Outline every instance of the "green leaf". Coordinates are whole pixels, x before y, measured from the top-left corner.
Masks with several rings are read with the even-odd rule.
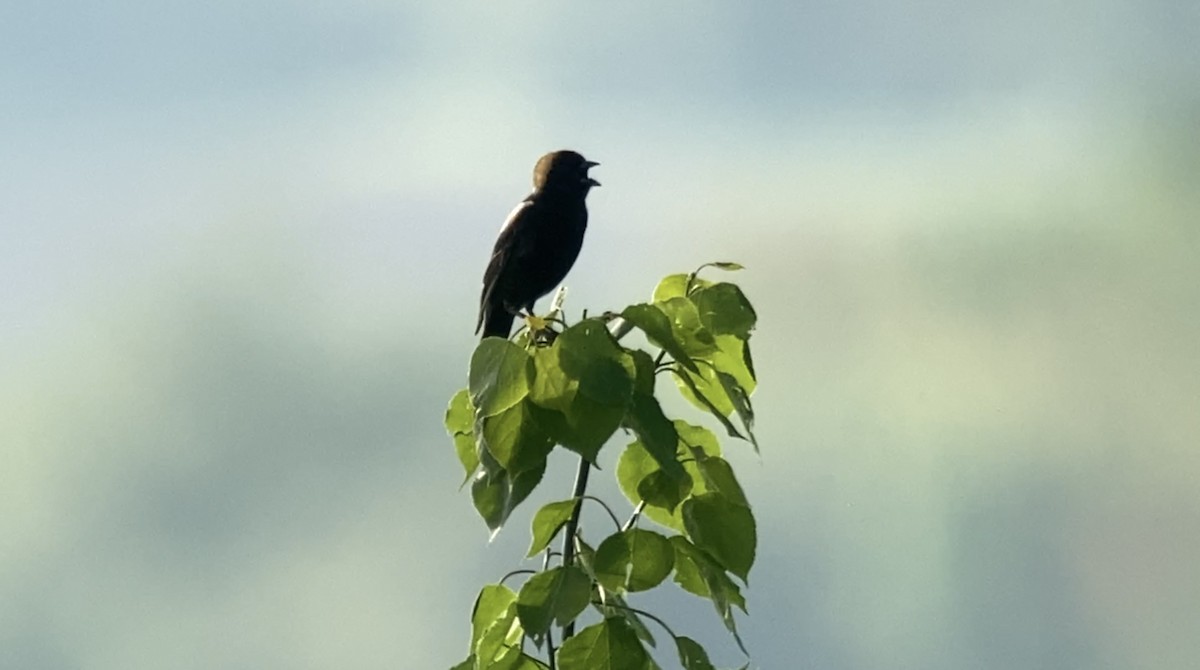
[[[469,375],[470,400],[476,411],[476,418],[495,415],[517,404],[527,395],[534,368],[532,359],[526,351],[507,340],[496,338],[484,338],[475,350],[471,360]]]
[[[667,475],[681,482],[685,474],[677,459],[679,439],[673,424],[664,414],[657,400],[651,395],[635,395],[626,417],[626,423],[635,433],[644,447]]]
[[[533,354],[535,373],[530,390],[529,399],[538,406],[561,411],[568,411],[578,391],[578,381],[568,376],[562,369],[559,363],[558,350],[555,346],[535,348]]]
[[[634,395],[654,395],[656,376],[656,368],[653,358],[642,349],[627,350],[635,364]]]
[[[603,590],[603,602],[593,601],[592,606],[606,618],[617,617],[625,619],[634,630],[639,639],[652,647],[656,647],[656,640],[639,615],[631,609],[627,602],[620,594]]]
[[[711,492],[691,497],[683,503],[681,510],[683,521],[689,538],[695,545],[709,554],[722,566],[745,581],[754,562],[756,543],[756,529],[754,517],[748,507],[732,502],[721,493]]]
[[[544,634],[555,621],[560,627],[574,620],[588,605],[591,592],[591,581],[581,569],[573,565],[558,567],[538,573],[528,579],[522,587],[517,598],[517,615],[526,632],[535,636]]]
[[[673,513],[680,503],[691,493],[693,486],[692,478],[685,472],[682,479],[667,476],[663,470],[655,470],[644,477],[637,485],[637,495],[648,505]]]
[[[579,561],[579,565],[594,583],[596,581],[593,562],[595,551],[591,546],[586,543],[581,536],[577,535],[577,557]]]
[[[675,581],[684,589],[698,596],[710,599],[723,623],[744,653],[746,650],[738,634],[732,609],[735,605],[745,613],[745,600],[736,584],[728,576],[725,570],[706,553],[681,536],[673,536],[670,541],[676,552],[675,571]]]
[[[534,356],[535,377],[530,393],[534,418],[543,431],[554,441],[594,462],[600,449],[621,424],[633,389],[636,361],[617,345],[598,319],[588,319],[564,331],[551,347],[537,351]]]
[[[546,548],[561,528],[570,518],[579,500],[573,499],[549,503],[540,508],[534,516],[532,523],[532,530],[533,540],[526,557],[531,557]]]
[[[728,462],[719,457],[701,457],[696,460],[696,465],[704,483],[704,490],[720,493],[733,504],[749,507],[749,503]]]
[[[744,342],[742,357],[742,364],[751,380],[756,380],[756,374],[751,353],[751,349],[748,342]],[[754,386],[743,383],[743,388],[749,393],[753,393]],[[735,377],[739,379],[739,383],[743,380],[734,372]]]
[[[719,335],[715,337],[717,348],[708,359],[716,370],[730,374],[744,390],[747,396],[752,394],[756,387],[756,378],[749,359],[750,346],[748,342],[731,335]]]
[[[754,413],[748,396],[733,376],[724,372],[718,371],[716,375],[741,422],[756,452],[760,449],[753,431],[754,421]]]
[[[476,430],[480,448],[485,449],[504,469],[513,474],[540,467],[554,446],[550,437],[533,416],[536,407],[527,401],[523,401],[497,414],[479,419],[480,426]]]
[[[633,356],[637,362],[639,385],[625,418],[625,425],[639,437],[638,443],[670,481],[669,489],[690,488],[690,481],[679,462],[679,438],[675,425],[664,414],[657,400],[653,395],[653,363],[644,352],[636,351]],[[650,474],[651,469],[646,469],[625,484],[627,494],[636,502],[632,496],[646,475]],[[643,386],[642,377],[645,372],[651,379]]]
[[[648,476],[661,470],[656,462],[639,440],[627,445],[618,462],[616,474],[619,486],[627,498],[635,505],[643,500],[639,490],[640,483]],[[681,518],[659,507],[647,507],[642,514],[659,524],[682,533],[684,529]]]
[[[674,424],[681,443],[687,447],[691,455],[698,458],[703,457],[714,457],[721,456],[722,452],[719,441],[713,432],[702,426],[691,424],[682,420],[675,420]]]
[[[617,593],[605,590],[601,587],[596,590],[600,598],[593,598],[591,605],[606,618],[617,617],[625,619],[634,630],[641,640],[652,646],[657,646],[653,636],[636,612],[630,609],[623,597]],[[594,583],[597,582],[594,566],[595,550],[580,538],[578,542],[578,551],[579,565]]]
[[[675,637],[677,650],[682,667],[686,670],[715,670],[704,648],[694,640],[685,636]]]
[[[548,670],[548,666],[539,660],[526,654],[522,653],[518,661],[510,670]]]
[[[623,618],[611,617],[602,622],[585,628],[563,642],[557,657],[559,670],[647,670],[652,667],[652,661],[631,626]]]
[[[674,579],[675,583],[688,592],[703,598],[713,599],[713,591],[701,571],[699,563],[694,555],[702,553],[683,536],[672,536],[670,540],[676,552]],[[729,582],[736,591],[737,587],[729,578],[722,569],[713,562],[714,569]]]
[[[658,306],[649,304],[638,304],[627,307],[622,313],[622,317],[641,329],[651,343],[666,351],[672,358],[689,370],[698,371],[695,364],[691,359],[681,342],[676,339],[671,320]]]
[[[713,265],[711,264],[700,265],[695,271],[687,275],[685,287],[686,289],[686,295],[690,296],[697,290],[704,288],[712,284],[711,281],[698,277],[699,273],[706,267]]]
[[[468,389],[462,389],[455,394],[451,400],[445,416],[445,425],[454,442],[456,454],[465,471],[466,481],[474,472],[479,465],[474,436],[474,409],[470,402]]]
[[[472,654],[465,660],[451,667],[450,670],[474,670],[476,663],[476,657]]]
[[[520,472],[514,476],[497,465],[486,467],[476,474],[471,486],[472,497],[475,507],[493,534],[501,528],[515,507],[527,497],[540,480],[545,470],[545,461],[536,467]]]
[[[704,327],[695,304],[689,299],[682,297],[674,297],[654,304],[670,319],[673,338],[691,358],[703,358],[711,354],[716,349],[715,336]]]
[[[731,412],[737,414],[757,452],[758,446],[753,432],[754,414],[750,398],[756,387],[756,380],[751,361],[749,343],[731,335],[721,335],[716,337],[717,348],[702,367],[700,375],[692,377],[703,394],[728,417]]]
[[[462,483],[466,483],[478,467],[479,463],[475,441],[473,435],[465,434],[458,434],[453,437],[456,454],[465,471],[465,475]]]
[[[715,339],[719,347],[706,359],[696,359],[702,363],[699,374],[694,374],[676,367],[672,369],[676,383],[682,395],[696,406],[707,410],[721,422],[731,436],[751,441],[757,451],[759,446],[753,433],[754,413],[749,397],[757,385],[752,371],[748,366],[749,345],[733,336],[723,335]],[[729,416],[736,412],[749,438],[745,437],[733,424]]]
[[[470,434],[473,430],[474,420],[474,409],[471,404],[468,389],[460,389],[452,398],[448,406],[445,416],[444,423],[449,434],[454,435],[462,433]]]
[[[717,438],[708,429],[676,419],[672,424],[680,438],[680,448],[675,458],[682,463],[686,478],[678,480],[653,473],[660,472],[657,461],[649,453],[640,441],[636,441],[627,446],[618,461],[616,474],[619,486],[628,499],[635,504],[644,501],[649,505],[642,513],[645,517],[665,527],[681,532],[686,532],[677,507],[673,513],[667,510],[673,498],[671,481],[686,496],[689,490],[692,494],[706,492],[706,488],[695,459],[719,456],[721,451]]]
[[[634,441],[628,445],[619,458],[616,471],[616,477],[619,485],[632,503],[636,504],[642,500],[637,494],[637,486],[645,476],[659,469],[658,464],[639,441]]]
[[[712,267],[727,271],[739,271],[746,268],[740,264],[735,262],[711,262],[703,265],[696,271],[697,273],[705,267]]]
[[[511,667],[520,651],[519,646],[524,634],[516,613],[516,602],[507,607],[503,614],[486,627],[473,649],[478,667],[493,669]]]
[[[596,578],[607,589],[618,593],[644,591],[659,585],[670,573],[674,564],[674,550],[667,538],[655,532],[634,528],[610,536],[602,542],[596,552],[594,563]]]
[[[729,417],[734,411],[733,404],[718,377],[718,372],[712,363],[704,359],[700,374],[695,374],[674,367],[676,382],[682,394],[698,408],[707,410],[719,417]]]
[[[533,659],[525,654],[519,644],[498,648],[496,657],[490,662],[486,662],[481,659],[477,661],[478,670],[531,670],[539,667]]]
[[[732,410],[732,404],[729,400],[723,388],[703,378],[677,368],[672,369],[677,386],[684,397],[698,407],[706,410],[722,424],[730,436],[740,439],[746,439],[737,429],[729,419],[728,415]],[[709,371],[715,380],[715,374],[707,367],[703,367],[702,374]],[[718,405],[718,400],[723,405]]]
[[[740,289],[735,284],[722,282],[696,290],[688,297],[696,305],[701,322],[713,335],[733,335],[743,340],[747,339],[756,324],[757,318],[755,311]]]
[[[712,490],[700,465],[708,459],[720,459],[721,448],[716,436],[709,430],[701,426],[693,425],[681,420],[675,420],[675,425],[681,439],[681,460],[693,484],[689,494],[693,496],[702,494]],[[676,509],[675,515],[682,529],[683,524],[680,510]]]
[[[545,463],[543,460],[537,467],[523,471],[511,477],[512,481],[510,499],[511,500],[510,511],[524,501],[541,480],[545,470]]]
[[[626,414],[626,408],[600,404],[579,393],[574,399],[566,412],[540,408],[535,405],[532,413],[538,425],[556,442],[566,448],[582,456],[590,462],[595,463],[600,449],[620,426]]]
[[[485,631],[505,615],[511,605],[516,599],[516,594],[510,589],[502,584],[490,584],[483,587],[476,599],[471,616],[472,628],[471,646],[473,650]]]
[[[559,364],[566,375],[578,381],[578,392],[601,404],[624,407],[632,393],[633,381],[633,363],[614,340],[602,321],[595,319],[586,319],[563,331],[552,346],[558,349]]]
[[[660,302],[668,300],[675,297],[686,297],[686,290],[689,275],[681,273],[669,275],[661,280],[655,289],[652,298],[653,302]]]

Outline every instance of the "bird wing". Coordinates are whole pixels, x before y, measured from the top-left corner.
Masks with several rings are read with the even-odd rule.
[[[487,308],[492,302],[492,296],[496,293],[497,288],[507,284],[518,270],[533,253],[535,232],[530,225],[536,206],[536,202],[532,195],[523,201],[510,213],[502,227],[497,239],[488,265],[484,275],[477,332],[482,325]]]

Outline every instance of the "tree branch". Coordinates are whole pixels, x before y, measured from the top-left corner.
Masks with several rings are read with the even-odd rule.
[[[577,472],[572,495],[576,500],[572,514],[567,523],[564,534],[562,554],[563,558],[562,565],[567,566],[573,564],[575,557],[575,536],[577,532],[582,505],[590,470],[590,463],[581,455]],[[574,620],[563,626],[562,643],[574,634]]]

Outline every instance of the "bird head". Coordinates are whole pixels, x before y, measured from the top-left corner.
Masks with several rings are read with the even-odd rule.
[[[546,154],[540,158],[535,167],[533,176],[534,188],[538,190],[550,189],[585,194],[594,186],[600,186],[600,182],[588,176],[588,170],[600,164],[587,160],[577,152],[566,150],[561,150]]]

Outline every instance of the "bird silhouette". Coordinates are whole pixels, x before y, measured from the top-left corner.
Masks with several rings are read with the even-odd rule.
[[[514,319],[523,310],[531,315],[536,300],[549,293],[565,278],[581,251],[588,217],[585,200],[590,189],[601,184],[588,175],[588,170],[598,164],[573,151],[563,150],[546,154],[537,161],[533,173],[533,190],[508,216],[495,243],[484,277],[476,333],[482,331],[482,337],[494,336],[508,338]]]

